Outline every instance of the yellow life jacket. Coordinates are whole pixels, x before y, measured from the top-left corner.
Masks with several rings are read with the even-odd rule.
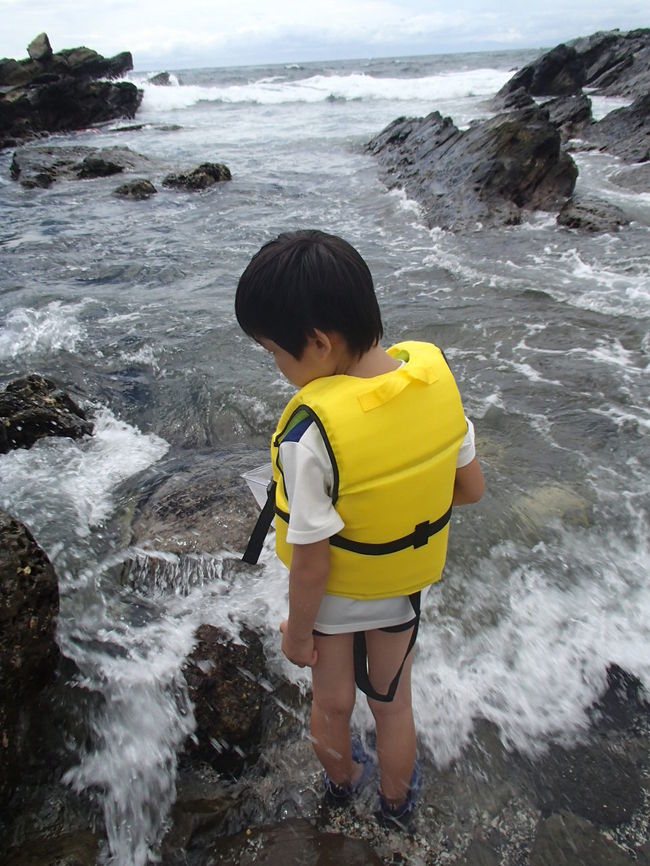
[[[467,426],[456,383],[440,349],[432,344],[410,341],[388,348],[390,356],[406,361],[399,369],[370,379],[341,375],[316,379],[301,389],[286,406],[272,440],[272,462],[275,483],[276,548],[279,558],[290,568],[292,547],[286,540],[289,517],[289,504],[280,461],[280,444],[302,424],[317,423],[333,466],[332,501],[345,525],[342,531],[330,538],[330,570],[327,593],[358,599],[374,599],[409,595],[440,579],[445,560],[457,457]]]

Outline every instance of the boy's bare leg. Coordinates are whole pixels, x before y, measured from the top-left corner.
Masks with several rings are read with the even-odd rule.
[[[312,689],[311,736],[315,752],[330,779],[337,785],[344,786],[357,780],[362,771],[362,767],[353,762],[351,752],[350,721],[356,698],[353,657],[353,635],[349,634],[314,636],[314,646],[318,654],[317,663],[312,669]]]
[[[391,805],[401,805],[406,799],[416,760],[416,736],[411,699],[411,672],[413,656],[412,650],[404,666],[393,702],[381,702],[368,698],[368,703],[375,719],[377,738],[377,752],[381,778],[381,789],[384,797]],[[376,692],[385,694],[400,665],[408,646],[412,629],[403,632],[391,633],[374,630],[366,632],[369,678]]]

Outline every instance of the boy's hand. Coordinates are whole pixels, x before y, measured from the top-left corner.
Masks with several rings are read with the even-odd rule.
[[[288,660],[299,667],[312,667],[316,664],[317,658],[317,652],[314,648],[314,643],[312,635],[305,639],[297,639],[291,636],[288,626],[288,621],[284,620],[279,627],[282,634],[282,651]]]

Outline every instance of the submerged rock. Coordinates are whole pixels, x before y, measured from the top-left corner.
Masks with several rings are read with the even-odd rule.
[[[99,838],[90,831],[78,831],[53,838],[47,837],[35,839],[18,848],[13,848],[8,851],[4,866],[96,866],[99,849]]]
[[[151,181],[144,179],[138,179],[128,182],[115,189],[113,194],[119,197],[137,200],[145,200],[157,193],[157,190]]]
[[[578,196],[570,199],[563,207],[557,217],[557,224],[594,233],[599,232],[616,232],[623,226],[629,224],[629,220],[621,209],[611,203],[594,197]]]
[[[61,147],[50,145],[20,147],[14,152],[10,169],[12,178],[18,181],[26,188],[46,188],[60,180],[85,179],[108,176],[126,171],[145,170],[152,168],[152,162],[148,158],[125,147],[94,148],[89,146]]]
[[[467,131],[459,131],[451,120],[435,112],[422,119],[398,118],[367,145],[368,150],[377,156],[384,171],[384,180],[390,187],[401,186],[422,205],[428,225],[456,230],[481,224],[517,224],[524,209],[557,210],[573,192],[578,169],[569,155],[562,152],[560,134],[543,110],[535,106],[497,115],[489,120],[473,124]]]
[[[5,804],[24,775],[26,767],[33,764],[47,749],[47,744],[34,734],[34,715],[42,711],[40,704],[41,692],[53,679],[59,659],[59,651],[55,636],[59,604],[58,581],[51,563],[26,527],[5,513],[0,511],[0,804]]]
[[[382,860],[364,840],[350,838],[338,833],[322,833],[302,818],[292,818],[273,827],[254,828],[222,840],[212,847],[210,861],[215,864],[227,864],[231,866],[248,866],[255,863],[266,866],[285,866],[295,863],[325,866],[381,866]]]
[[[231,180],[231,173],[226,165],[219,163],[204,163],[187,173],[168,174],[163,181],[163,186],[170,188],[184,189],[189,190],[200,190],[205,189],[219,182]]]
[[[608,180],[620,187],[638,192],[650,192],[650,161],[640,164],[634,164],[626,166],[608,177]]]
[[[538,831],[529,861],[530,866],[583,866],[630,866],[634,861],[629,858],[625,852],[612,841],[601,834],[589,822],[564,811],[551,816],[542,823]]]
[[[14,381],[7,386],[4,392],[0,392],[0,454],[16,448],[28,448],[41,438],[48,436],[66,436],[74,439],[93,434],[93,424],[87,420],[85,413],[55,382],[33,373],[26,378]]]

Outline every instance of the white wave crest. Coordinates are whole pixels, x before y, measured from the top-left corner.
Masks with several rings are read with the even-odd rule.
[[[247,84],[215,86],[183,85],[176,87],[160,87],[143,82],[144,93],[143,109],[150,112],[185,108],[200,102],[277,104],[296,102],[321,102],[327,100],[355,100],[426,101],[491,95],[503,85],[509,76],[509,72],[493,69],[476,69],[415,78],[375,77],[357,72],[346,75],[318,75],[298,80],[290,80],[282,76],[266,77]]]
[[[18,356],[40,352],[53,353],[64,351],[74,352],[79,341],[85,339],[85,329],[77,318],[85,303],[64,304],[60,301],[53,301],[41,309],[18,307],[7,314],[0,328],[0,359],[14,358]]]

